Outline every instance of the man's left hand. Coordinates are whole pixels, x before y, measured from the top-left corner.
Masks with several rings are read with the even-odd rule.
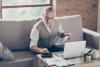
[[[66,36],[72,36],[72,33],[67,33]]]

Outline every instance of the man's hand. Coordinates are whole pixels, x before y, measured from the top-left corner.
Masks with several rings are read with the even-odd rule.
[[[72,33],[67,33],[66,36],[72,36]]]
[[[42,53],[49,53],[49,52],[47,48],[43,48],[42,50],[41,48],[39,52]]]
[[[72,34],[73,33],[69,33],[65,34],[65,36],[69,36],[69,40],[71,38]]]
[[[49,53],[49,50],[46,48],[40,48],[34,45],[34,46],[31,47],[32,50],[37,53]]]

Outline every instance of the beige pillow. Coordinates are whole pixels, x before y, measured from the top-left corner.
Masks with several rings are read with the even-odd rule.
[[[9,51],[11,50],[6,47],[4,46],[3,45],[0,41],[0,59],[5,60],[15,60],[15,58],[11,51]]]

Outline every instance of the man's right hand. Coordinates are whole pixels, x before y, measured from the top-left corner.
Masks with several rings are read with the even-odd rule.
[[[46,48],[40,48],[36,46],[32,46],[31,48],[34,52],[41,53],[49,53],[49,50]]]
[[[42,50],[41,48],[39,52],[42,53],[49,53],[48,49],[46,48],[42,48]]]

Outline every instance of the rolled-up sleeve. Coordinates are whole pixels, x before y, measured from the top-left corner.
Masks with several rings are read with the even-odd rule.
[[[37,28],[36,27],[35,25],[32,29],[30,36],[31,41],[30,42],[30,48],[35,45],[36,47],[37,45],[37,43],[39,39],[39,33]]]
[[[64,33],[64,31],[61,24],[59,26],[58,32],[60,33]]]

